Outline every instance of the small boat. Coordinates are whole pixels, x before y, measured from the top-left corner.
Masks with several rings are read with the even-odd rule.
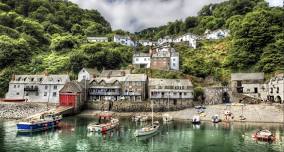
[[[44,113],[39,115],[39,118],[35,117],[28,118],[25,120],[21,122],[17,123],[17,130],[20,132],[29,132],[40,131],[47,130],[49,129],[58,127],[59,124],[62,119],[62,116],[60,115],[56,115],[53,113]]]
[[[272,132],[266,129],[262,130],[260,130],[256,131],[253,135],[252,133],[252,138],[256,139],[254,140],[269,141],[273,141],[275,140],[275,136],[271,133]]]
[[[193,115],[192,122],[194,124],[200,124],[200,116],[196,115],[194,117]]]
[[[113,119],[113,117],[109,123],[97,124],[99,123],[93,123],[89,124],[87,128],[89,130],[87,131],[94,132],[103,132],[113,129],[119,125],[119,120],[117,119]]]
[[[150,126],[139,129],[134,132],[134,136],[137,137],[145,136],[148,135],[153,134],[157,132],[159,128],[159,123],[160,122],[156,121]]]
[[[221,120],[218,115],[214,115],[213,117],[212,115],[212,121],[213,123],[217,123],[221,122]]]
[[[163,116],[163,122],[168,122],[173,121],[173,117],[167,113],[163,114],[162,118]]]
[[[144,122],[149,120],[148,116],[146,115],[136,115],[138,116],[134,116],[133,119],[135,122]]]

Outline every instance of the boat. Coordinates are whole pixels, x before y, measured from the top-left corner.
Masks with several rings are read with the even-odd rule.
[[[194,115],[196,116],[193,116],[192,121],[193,124],[200,124],[200,117],[198,115]]]
[[[173,117],[167,113],[166,113],[162,115],[163,119],[163,122],[169,122],[173,121]]]
[[[88,131],[93,132],[105,132],[112,129],[116,128],[119,124],[119,120],[117,119],[112,118],[110,122],[101,124],[97,123],[92,123],[87,126]]]
[[[134,132],[134,136],[137,137],[145,136],[153,134],[157,132],[159,128],[159,122],[157,121],[156,120],[153,124],[153,125],[139,129]]]
[[[159,127],[159,122],[157,121],[154,122],[153,119],[153,103],[151,100],[152,110],[152,124],[150,126],[141,128],[142,129],[137,129],[134,133],[134,135],[135,137],[139,137],[153,134],[157,132],[160,126]]]
[[[133,120],[136,122],[144,122],[149,120],[147,119],[149,119],[147,115],[135,115],[137,116],[133,116]]]
[[[62,119],[62,116],[60,115],[56,115],[53,113],[44,113],[39,115],[39,118],[35,117],[26,118],[26,119],[16,124],[18,132],[30,132],[46,130],[53,128],[59,127],[58,126]]]
[[[212,115],[212,121],[213,123],[217,123],[221,122],[221,120],[218,115],[214,115],[213,117]]]
[[[271,133],[272,132],[266,129],[262,130],[260,130],[256,131],[253,135],[252,133],[252,138],[256,139],[254,140],[269,141],[273,141],[275,140],[275,136]]]

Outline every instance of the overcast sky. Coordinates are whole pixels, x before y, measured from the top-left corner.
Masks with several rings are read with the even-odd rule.
[[[145,28],[156,26],[163,25],[170,21],[174,21],[177,19],[183,19],[189,16],[195,16],[200,9],[205,5],[212,3],[220,2],[225,0],[69,0],[76,3],[82,8],[89,9],[97,9],[110,23],[113,29],[121,29],[133,32],[141,30]]]

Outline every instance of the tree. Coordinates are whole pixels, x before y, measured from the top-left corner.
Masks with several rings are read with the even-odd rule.
[[[86,30],[85,31],[85,35],[90,36],[104,35],[108,32],[106,28],[104,28],[101,24],[94,22],[89,26],[88,26]]]
[[[61,51],[70,51],[75,48],[79,47],[79,44],[81,40],[80,39],[80,38],[72,36],[73,35],[67,34],[62,36],[58,34],[56,34],[52,36],[51,44],[50,46],[50,50]]]

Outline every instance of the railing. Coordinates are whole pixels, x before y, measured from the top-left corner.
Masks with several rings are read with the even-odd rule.
[[[25,88],[24,86],[24,91],[38,91],[38,87],[37,86],[33,87],[26,86]]]
[[[121,94],[118,92],[89,92],[90,95],[117,95],[117,96]]]

